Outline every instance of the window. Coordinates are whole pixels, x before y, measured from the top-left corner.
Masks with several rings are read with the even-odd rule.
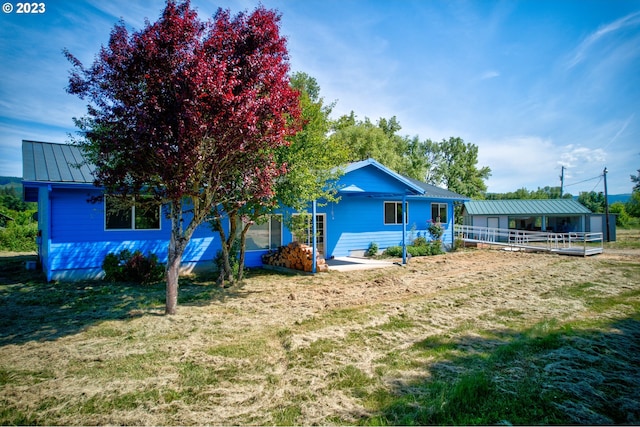
[[[128,203],[120,198],[105,196],[105,230],[160,230],[160,206],[157,202],[153,202],[144,198],[135,201],[132,198],[132,203]]]
[[[432,221],[440,223],[448,223],[447,207],[447,203],[431,203],[431,209]]]
[[[250,227],[246,235],[246,251],[274,249],[282,245],[282,220],[281,215],[271,215],[265,223],[255,224]],[[242,227],[240,223],[238,227]]]
[[[402,224],[403,209],[402,208],[402,202],[384,202],[384,225]],[[405,223],[408,223],[408,202],[405,206]]]

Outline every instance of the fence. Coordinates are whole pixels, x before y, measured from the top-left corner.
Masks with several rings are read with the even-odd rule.
[[[513,249],[517,248],[527,250],[546,251],[569,255],[579,255],[583,256],[599,254],[603,252],[603,233],[590,233],[582,232],[562,233],[495,228],[461,225],[455,225],[455,237],[466,242],[483,243],[493,245],[507,246]]]

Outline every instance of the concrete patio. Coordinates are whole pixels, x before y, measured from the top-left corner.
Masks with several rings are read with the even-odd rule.
[[[335,257],[335,258],[325,260],[331,271],[347,271],[360,270],[384,268],[398,265],[392,262],[372,259],[368,258],[344,257]]]

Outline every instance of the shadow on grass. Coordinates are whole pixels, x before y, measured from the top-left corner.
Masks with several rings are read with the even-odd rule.
[[[79,332],[92,325],[108,320],[125,319],[149,315],[160,315],[164,314],[165,296],[165,284],[143,285],[124,283],[111,283],[99,281],[67,282],[47,283],[41,272],[25,270],[25,262],[37,260],[35,255],[0,256],[0,346],[12,344],[22,344],[30,341],[51,340]],[[213,276],[204,275],[180,278],[179,306],[204,305],[214,301],[223,301],[230,298],[239,298],[246,294],[238,287],[223,289],[216,285]]]
[[[413,361],[435,358],[436,362],[428,364],[427,373],[419,379],[395,381],[390,389],[379,390],[370,397],[373,416],[360,420],[363,425],[461,425],[616,424],[639,424],[640,417],[640,315],[631,317],[612,321],[596,328],[580,329],[542,322],[525,332],[495,331],[491,337],[466,336],[454,339],[443,337],[431,337],[415,344],[404,357]]]

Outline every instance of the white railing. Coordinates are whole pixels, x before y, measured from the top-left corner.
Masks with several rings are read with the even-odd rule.
[[[582,232],[562,233],[494,228],[463,225],[455,225],[455,238],[470,242],[474,242],[508,246],[534,250],[543,250],[569,254],[588,255],[602,253],[603,249],[603,233],[590,233]]]

